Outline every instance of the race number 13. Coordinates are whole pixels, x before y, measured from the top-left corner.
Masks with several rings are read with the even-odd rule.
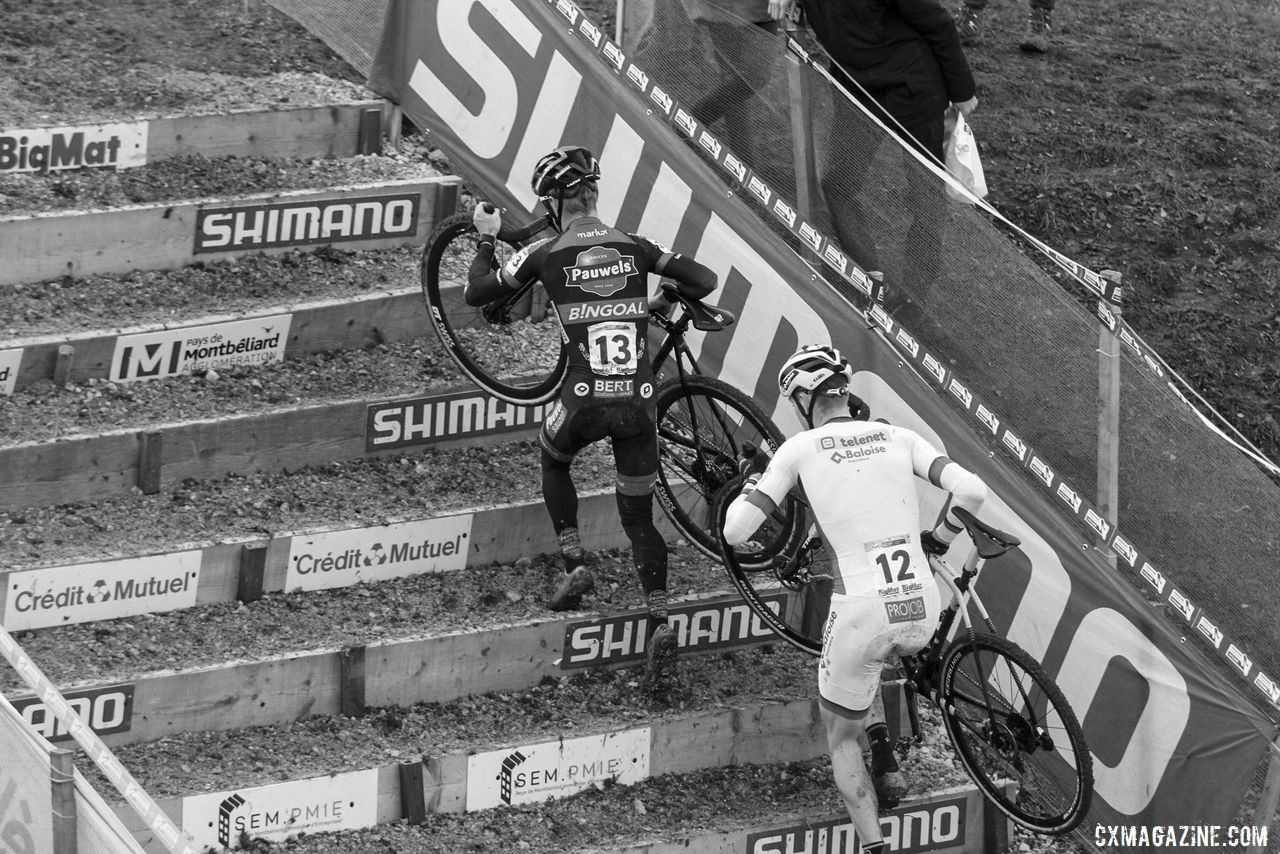
[[[594,324],[588,328],[588,342],[590,366],[595,374],[635,374],[638,363],[637,342],[637,332],[634,324],[623,322],[607,322]]]

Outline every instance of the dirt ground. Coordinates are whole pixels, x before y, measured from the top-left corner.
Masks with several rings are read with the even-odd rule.
[[[1017,50],[1026,5],[1005,1],[989,7],[986,43],[968,52],[979,83],[980,110],[974,119],[994,206],[1033,234],[1092,267],[1124,270],[1127,290],[1126,318],[1219,410],[1272,458],[1279,456],[1280,233],[1280,6],[1273,0],[1249,2],[1170,0],[1064,0],[1055,12],[1056,38],[1048,54],[1032,57]],[[298,26],[258,0],[44,0],[0,0],[0,127],[27,127],[92,120],[328,103],[369,97],[352,70]],[[354,258],[336,253],[335,259],[247,262],[234,277],[206,271],[113,278],[99,285],[44,283],[20,289],[0,310],[4,337],[57,333],[72,316],[81,329],[108,315],[102,308],[148,284],[163,293],[162,313],[207,315],[211,293],[238,307],[281,303],[263,284],[327,280],[336,269],[354,274],[323,296],[368,289],[369,276],[412,277],[412,259],[393,257],[353,270]],[[227,192],[269,174],[280,164],[192,162],[140,176],[0,177],[0,215]],[[4,441],[131,422],[168,406],[163,385],[122,394],[119,388],[46,389],[0,403]],[[313,482],[257,515],[234,496],[246,484],[184,485],[153,500],[159,514],[214,521],[206,536],[273,529],[337,511],[312,499],[345,475],[337,469],[308,474]],[[6,563],[39,561],[43,525],[55,517],[67,544],[91,531],[95,547],[109,548],[120,529],[104,507],[76,508],[71,521],[56,507],[0,518]],[[289,403],[288,395],[309,395],[307,380],[324,361],[233,377],[228,391],[191,379],[173,380],[168,390],[202,415],[232,395],[252,406]],[[99,642],[125,668],[169,667],[162,635],[140,622],[89,640],[77,632],[34,636],[38,659],[57,660],[60,636],[70,648]],[[454,818],[433,821],[430,831],[445,838],[492,841],[496,852],[521,823],[544,839],[534,850],[556,850],[566,842],[553,831],[567,821],[558,808],[491,821],[492,830]],[[785,805],[801,780],[816,779],[829,795],[829,769],[819,765],[763,781],[749,773],[690,781],[692,789],[752,797],[766,785],[770,801]],[[314,838],[297,843],[296,850],[444,850],[402,828],[385,828],[358,844]],[[383,361],[374,353],[334,356],[357,371],[377,359],[396,393],[408,388],[414,346]],[[691,796],[657,783],[637,796],[675,811]],[[245,618],[215,610],[174,626],[173,632],[198,637],[203,622]],[[613,0],[584,2],[612,33]],[[377,477],[403,478],[403,462],[369,464]],[[630,798],[600,792],[608,809],[635,808]],[[323,163],[295,181],[333,181]],[[400,168],[374,162],[367,166],[372,181]],[[127,516],[143,505],[125,500],[112,511]],[[502,476],[470,458],[495,485]],[[333,620],[332,612],[316,607],[316,620]],[[64,676],[80,666],[68,655]],[[315,287],[298,285],[299,299]]]

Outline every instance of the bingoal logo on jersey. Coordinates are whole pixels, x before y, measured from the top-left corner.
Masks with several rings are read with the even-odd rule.
[[[612,247],[592,247],[579,253],[573,266],[564,268],[567,285],[577,287],[587,292],[603,297],[611,296],[624,288],[629,277],[638,273],[634,257],[629,255],[625,256]]]

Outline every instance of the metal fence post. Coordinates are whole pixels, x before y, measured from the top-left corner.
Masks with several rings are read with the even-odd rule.
[[[50,753],[50,760],[52,795],[52,805],[53,854],[77,854],[77,823],[73,755],[71,751],[55,748]]]
[[[1099,513],[1114,527],[1118,525],[1118,496],[1121,384],[1121,351],[1118,333],[1104,325],[1099,328],[1097,475],[1097,504]],[[1099,275],[1119,285],[1122,273],[1105,269]],[[1117,302],[1106,307],[1114,316],[1118,324],[1122,316],[1121,305]],[[1117,557],[1112,553],[1109,559],[1114,567]]]

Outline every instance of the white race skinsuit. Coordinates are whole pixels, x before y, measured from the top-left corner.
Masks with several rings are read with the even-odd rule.
[[[838,418],[788,439],[777,451],[752,494],[744,491],[728,509],[724,536],[731,545],[746,542],[764,519],[769,501],[778,506],[797,485],[803,487],[823,540],[836,559],[837,571],[819,668],[819,694],[829,702],[854,712],[869,708],[877,690],[884,661],[892,656],[917,652],[931,637],[939,617],[940,595],[919,541],[921,526],[915,476],[953,493],[948,512],[933,534],[947,544],[962,530],[950,507],[976,512],[986,497],[986,487],[978,477],[942,455],[932,444],[911,430],[875,422]]]

